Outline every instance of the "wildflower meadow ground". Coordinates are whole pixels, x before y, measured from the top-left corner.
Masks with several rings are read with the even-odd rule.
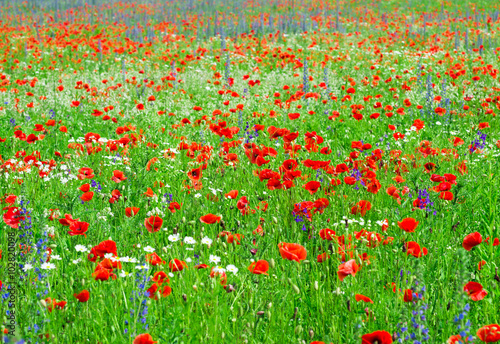
[[[297,343],[301,344],[480,343],[500,342],[500,83],[500,3],[496,1],[364,0],[73,0],[0,1],[0,330],[3,343],[137,343]]]

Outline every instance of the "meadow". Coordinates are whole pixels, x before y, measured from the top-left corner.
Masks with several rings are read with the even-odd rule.
[[[258,0],[115,1],[63,0],[11,2],[0,0],[0,198],[2,218],[0,229],[0,337],[6,343],[298,343],[303,344],[478,343],[500,342],[500,120],[500,4],[495,1]]]

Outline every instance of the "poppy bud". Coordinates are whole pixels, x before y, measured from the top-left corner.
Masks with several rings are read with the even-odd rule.
[[[193,288],[196,292],[197,290],[197,286],[195,285],[193,285]]]
[[[187,295],[185,294],[183,294],[182,297],[185,302],[187,301]]]
[[[225,334],[226,333],[222,332],[221,337],[223,340],[225,338]]]
[[[305,260],[304,259],[303,264],[308,264],[311,262],[309,260]]]
[[[182,217],[182,222],[185,223],[186,222],[186,218],[184,217]],[[193,220],[193,222],[194,222],[194,221]]]
[[[204,232],[205,228],[203,227],[201,227],[201,232]]]
[[[57,245],[53,244],[51,244],[48,246],[52,249],[58,248],[57,247]]]
[[[300,294],[300,290],[297,285],[293,284],[292,287],[297,294]]]
[[[257,316],[261,316],[265,314],[265,312],[263,311],[259,311],[255,314],[257,314]]]
[[[269,311],[268,310],[266,314],[269,319],[271,316],[271,312]]]
[[[314,284],[314,288],[316,291],[320,288],[319,287],[318,281],[315,281]]]
[[[165,253],[169,252],[167,250],[167,247],[163,247],[162,249]]]
[[[82,286],[85,285],[85,280],[83,278],[81,284],[82,282]]]
[[[114,334],[115,330],[114,326],[111,326],[111,329]]]
[[[272,306],[272,303],[271,302],[267,305],[267,306],[269,310]]]
[[[194,225],[197,223],[194,221],[189,221],[188,224],[189,225],[193,226]],[[185,219],[184,217],[183,219]],[[185,222],[184,220],[183,222]]]
[[[45,308],[47,307],[47,305],[45,301],[46,300],[40,299],[42,300],[39,300],[40,305]]]
[[[276,217],[272,217],[273,222],[276,224],[278,223],[278,221]]]
[[[275,267],[275,262],[273,258],[271,258],[269,263],[270,263],[271,270],[272,269],[276,268]]]
[[[73,277],[70,277],[70,285],[72,286],[74,284],[74,280]]]
[[[303,331],[303,329],[301,325],[298,325],[295,329],[295,333],[296,335],[300,335]]]
[[[349,312],[351,311],[350,300],[347,300],[347,308]]]
[[[311,328],[309,331],[310,340],[311,339],[312,340],[314,336],[314,332]]]
[[[253,248],[255,249],[251,249],[250,252],[252,255],[256,255],[257,251],[257,249]]]
[[[224,249],[227,249],[227,246],[225,242],[222,242],[222,247],[223,245]]]

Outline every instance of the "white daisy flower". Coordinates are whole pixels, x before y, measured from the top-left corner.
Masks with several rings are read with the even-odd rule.
[[[121,257],[119,260],[122,262],[136,263],[139,261],[135,258],[131,258],[127,256],[125,257]]]
[[[225,270],[224,268],[220,266],[217,266],[213,268],[213,272],[218,273],[224,273],[226,272],[226,268]]]
[[[25,264],[24,268],[23,266],[23,271],[25,272],[34,268],[33,267],[31,264]]]
[[[104,258],[109,259],[113,258],[114,254],[112,253],[105,253]]]
[[[205,236],[201,241],[201,243],[209,246],[212,244],[213,240],[208,237]]]
[[[180,240],[180,234],[173,234],[168,236],[168,240],[171,242],[176,242]]]
[[[209,260],[210,263],[218,264],[221,260],[221,258],[217,256],[213,255],[210,255]]]
[[[86,252],[88,251],[87,247],[86,247],[83,245],[76,245],[75,248],[76,251],[79,252]]]
[[[184,243],[187,244],[192,244],[192,245],[196,244],[196,240],[194,238],[190,237],[185,237],[184,239]]]
[[[51,255],[51,259],[54,260],[62,260],[62,258],[58,255]]]
[[[151,253],[155,251],[155,249],[150,246],[145,246],[143,250],[146,252]]]
[[[51,270],[56,268],[56,266],[54,264],[50,263],[44,263],[41,265],[41,269],[44,270]]]
[[[75,260],[72,260],[72,263],[76,265],[77,264],[79,264],[82,260],[83,259],[79,258]]]
[[[239,270],[236,266],[232,265],[228,265],[226,268],[227,271],[232,272],[235,276]]]
[[[125,271],[123,271],[119,273],[119,276],[123,278],[131,276],[133,276],[133,274]]]

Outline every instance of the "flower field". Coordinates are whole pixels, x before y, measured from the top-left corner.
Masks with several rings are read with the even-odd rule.
[[[0,337],[6,343],[298,343],[303,344],[478,343],[500,342],[500,72],[500,4],[494,1],[271,0],[73,1],[61,0],[12,2],[0,1],[0,309]]]

